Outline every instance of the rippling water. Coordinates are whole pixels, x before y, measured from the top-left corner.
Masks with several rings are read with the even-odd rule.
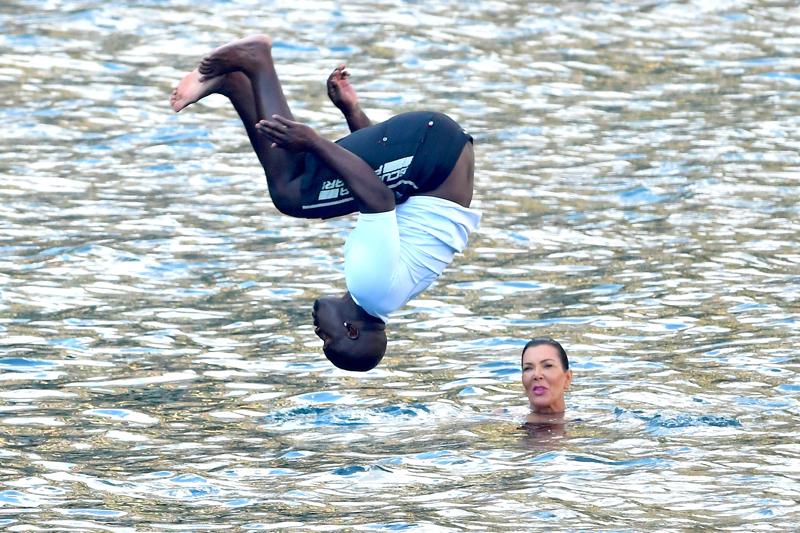
[[[277,1],[130,2],[5,0],[0,7],[0,196],[0,525],[11,531],[407,530],[412,531],[624,530],[792,530],[800,519],[800,247],[800,10],[794,1],[521,2]],[[438,283],[393,317],[390,351],[379,369],[362,376],[336,370],[322,357],[307,312],[315,297],[344,288],[340,249],[353,220],[305,221],[281,217],[268,200],[262,174],[228,102],[215,95],[175,116],[168,107],[169,91],[209,48],[255,31],[273,35],[280,76],[298,117],[336,138],[346,127],[325,97],[324,79],[335,64],[346,61],[373,119],[421,106],[446,111],[473,133],[478,151],[476,206],[485,213],[480,230]],[[564,341],[576,370],[566,428],[519,428],[527,408],[519,381],[519,353],[527,337],[546,334]]]

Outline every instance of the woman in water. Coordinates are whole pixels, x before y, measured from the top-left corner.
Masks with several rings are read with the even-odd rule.
[[[529,341],[524,347],[521,358],[522,374],[522,383],[529,401],[531,410],[526,419],[526,424],[563,424],[565,407],[564,393],[569,389],[572,378],[572,372],[569,368],[569,364],[566,352],[560,343],[550,338],[536,338]]]

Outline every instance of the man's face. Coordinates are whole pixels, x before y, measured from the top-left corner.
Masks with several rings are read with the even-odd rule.
[[[327,347],[333,340],[345,332],[344,323],[340,316],[339,304],[342,298],[336,297],[326,297],[316,300],[313,306],[312,316],[314,323],[316,335],[320,337],[323,341],[323,349]]]

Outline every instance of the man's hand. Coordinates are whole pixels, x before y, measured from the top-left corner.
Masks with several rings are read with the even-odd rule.
[[[360,107],[355,90],[350,84],[348,80],[349,74],[344,64],[339,64],[328,77],[327,84],[328,95],[333,104],[342,112],[348,124],[350,131],[353,132],[371,125],[371,121]]]
[[[272,142],[273,146],[295,152],[309,151],[313,145],[319,138],[318,134],[310,127],[304,124],[292,121],[279,115],[273,115],[271,120],[264,119],[258,122],[255,127],[258,132]]]
[[[272,146],[294,152],[308,152],[317,156],[343,180],[352,193],[361,212],[367,213],[386,212],[395,208],[394,194],[375,173],[368,163],[352,152],[318,134],[308,125],[293,121],[279,115],[272,115],[271,119],[260,120],[255,126],[257,132],[271,142]]]
[[[358,98],[354,89],[350,84],[348,79],[350,75],[344,64],[340,64],[333,71],[327,79],[327,89],[328,95],[332,103],[346,114],[355,110],[358,108]]]

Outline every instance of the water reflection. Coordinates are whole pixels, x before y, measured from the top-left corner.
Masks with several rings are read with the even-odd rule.
[[[0,5],[0,119],[0,227],[0,524],[5,528],[78,530],[347,529],[434,531],[548,529],[674,530],[709,527],[789,529],[799,520],[796,433],[800,394],[797,362],[800,280],[797,135],[797,8],[793,2],[528,3],[360,2],[146,2],[122,6],[92,2],[15,0]],[[393,318],[394,343],[380,368],[364,377],[338,371],[323,359],[305,311],[314,299],[342,287],[340,249],[352,221],[296,221],[280,216],[266,197],[264,180],[225,99],[208,98],[201,112],[173,117],[166,101],[173,85],[210,47],[254,31],[270,33],[297,116],[335,137],[346,130],[322,90],[331,65],[347,61],[366,107],[378,118],[419,106],[445,110],[476,136],[479,174],[475,205],[484,211],[482,229],[437,284]],[[526,338],[542,334],[565,340],[576,373],[563,434],[519,429],[526,416],[516,360]]]
[[[547,422],[527,422],[519,428],[524,435],[523,440],[524,444],[530,449],[541,450],[550,450],[559,447],[561,440],[567,437],[567,424],[563,421],[559,423]]]

